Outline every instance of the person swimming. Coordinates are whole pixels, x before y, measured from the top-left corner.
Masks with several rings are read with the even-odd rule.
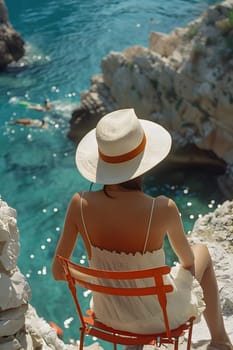
[[[17,120],[8,123],[11,125],[19,124],[24,125],[30,127],[35,127],[46,128],[47,126],[45,120],[26,118],[15,119]]]
[[[28,110],[29,109],[32,109],[37,111],[44,112],[49,110],[53,107],[52,106],[49,100],[47,98],[44,102],[44,106],[42,106],[39,104],[34,105],[30,104],[27,105]]]

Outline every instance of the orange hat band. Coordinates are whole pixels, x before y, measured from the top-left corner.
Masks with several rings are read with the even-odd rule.
[[[141,153],[145,148],[146,142],[146,137],[144,133],[144,136],[141,142],[136,148],[129,152],[121,155],[113,156],[108,156],[104,154],[99,150],[99,155],[102,160],[108,163],[120,163],[131,160]]]

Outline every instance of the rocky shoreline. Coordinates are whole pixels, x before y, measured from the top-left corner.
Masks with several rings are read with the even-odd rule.
[[[9,21],[7,8],[6,8],[4,0],[0,0],[0,70],[4,69],[9,65],[17,61],[24,56],[25,52],[25,43],[18,32],[12,27]]]
[[[0,313],[0,350],[77,350],[77,345],[65,344],[62,340],[58,338],[56,332],[45,320],[38,316],[36,311],[30,304],[31,293],[29,285],[17,266],[17,261],[19,254],[20,239],[17,225],[16,212],[13,208],[10,208],[6,202],[0,200]],[[231,266],[233,261],[233,201],[226,201],[213,212],[208,214],[197,220],[194,226],[193,231],[189,236],[190,242],[202,242],[208,245],[212,255],[218,280],[221,301],[226,327],[233,342],[233,302],[232,295],[233,291]],[[201,349],[208,343],[209,334],[203,319],[202,321],[194,326],[192,347]],[[87,348],[97,350],[103,350],[97,342]]]
[[[219,177],[219,187],[228,199],[233,198],[233,126],[232,122],[233,104],[233,0],[226,0],[211,7],[197,19],[184,28],[177,28],[169,34],[151,32],[148,48],[139,46],[129,47],[122,52],[111,52],[102,59],[101,65],[102,73],[92,78],[90,89],[82,93],[79,105],[72,115],[68,136],[76,142],[91,128],[95,126],[101,116],[115,109],[133,107],[139,117],[159,122],[171,132],[173,139],[173,150],[168,160],[182,167],[189,164],[201,166],[211,164],[215,161],[217,167],[224,167],[224,175]]]
[[[19,232],[17,225],[16,211],[5,202],[0,199],[0,350],[77,350],[77,346],[69,345],[64,344],[57,336],[56,332],[45,320],[38,316],[36,310],[30,305],[31,293],[30,287],[25,277],[20,271],[17,265],[17,261],[19,256],[19,249],[20,245]],[[96,349],[99,346],[94,343]]]
[[[207,245],[209,249],[214,262],[215,271],[217,277],[221,303],[225,322],[226,328],[233,343],[233,299],[232,295],[233,291],[232,274],[233,252],[233,201],[226,201],[213,212],[206,215],[196,221],[191,234],[190,235],[190,243],[203,243]],[[208,330],[203,319],[200,323],[195,325],[193,335],[193,348],[200,348],[209,338]]]

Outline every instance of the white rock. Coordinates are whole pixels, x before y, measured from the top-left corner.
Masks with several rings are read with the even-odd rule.
[[[13,308],[17,308],[23,304],[28,303],[31,297],[31,292],[29,286],[24,277],[19,270],[15,270],[12,274],[13,275],[7,275],[6,273],[2,272],[0,274],[0,286],[1,284],[0,293],[0,308],[1,310],[5,310]]]
[[[2,249],[2,253],[0,257],[0,261],[2,265],[6,271],[10,271],[16,268],[20,249],[19,242],[14,240],[14,239],[9,240],[11,241],[6,241]]]
[[[0,218],[8,216],[16,219],[16,210],[8,206],[8,204],[0,199]]]
[[[16,334],[25,324],[25,314],[29,305],[25,304],[15,309],[11,309],[4,311],[0,312],[0,337],[4,337],[9,336],[13,334]]]
[[[0,350],[20,350],[22,349],[21,345],[17,339],[13,337],[13,340],[12,337],[9,337],[9,341],[6,340],[8,339],[4,339],[4,342],[1,342],[0,345]]]
[[[41,350],[77,350],[79,345],[74,345],[70,344],[68,345],[63,343],[63,341],[58,338],[54,329],[50,327],[48,323],[42,318],[38,317],[35,309],[30,305],[26,317],[26,324],[25,322],[27,332],[29,333],[35,346],[41,346]],[[83,349],[87,350],[104,350],[97,342]]]
[[[0,222],[0,242],[4,242],[8,240],[9,238],[9,233],[8,229],[5,224],[1,219]]]

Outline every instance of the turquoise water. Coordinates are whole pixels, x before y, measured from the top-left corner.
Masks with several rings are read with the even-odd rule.
[[[64,1],[40,0],[7,0],[10,20],[15,28],[20,32],[27,43],[26,61],[0,74],[0,192],[2,199],[17,210],[21,247],[19,262],[20,269],[26,275],[32,291],[32,304],[37,308],[38,314],[48,321],[52,320],[64,328],[64,337],[67,342],[68,337],[77,338],[77,321],[63,323],[74,314],[73,305],[70,299],[64,308],[66,288],[64,284],[54,282],[49,271],[56,243],[60,234],[67,205],[72,195],[76,191],[89,189],[89,183],[81,178],[75,169],[74,160],[75,145],[66,137],[71,111],[78,104],[81,92],[89,87],[90,77],[100,72],[100,59],[111,51],[120,51],[131,45],[142,45],[147,46],[151,30],[167,32],[178,26],[183,26],[216,1],[196,1],[175,0],[171,1],[103,0],[68,0]],[[194,222],[200,213],[204,214],[215,208],[223,199],[217,189],[215,177],[209,172],[185,172],[177,171],[163,183],[152,174],[147,177],[145,189],[153,195],[164,193],[170,196],[178,203],[186,231],[191,230]],[[15,118],[28,117],[37,118],[44,116],[48,124],[48,129],[29,128],[17,125],[9,126],[7,122]],[[47,97],[51,100],[54,107],[52,111],[41,114],[35,111],[29,110],[19,104],[20,100],[35,103],[42,103]],[[77,261],[85,262],[86,258],[81,241],[76,248]],[[168,246],[168,263],[175,259]],[[83,303],[88,303],[88,299],[83,295]]]

